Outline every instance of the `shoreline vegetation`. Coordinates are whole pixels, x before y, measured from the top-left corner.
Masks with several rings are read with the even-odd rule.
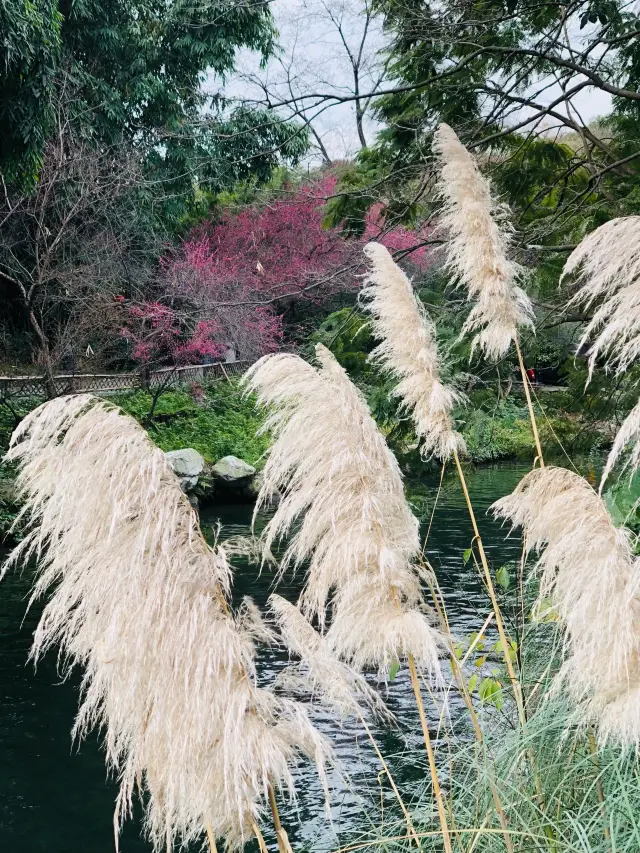
[[[233,455],[260,469],[269,446],[267,435],[257,435],[264,420],[251,399],[246,397],[236,380],[170,389],[159,397],[151,423],[148,417],[153,401],[152,395],[142,391],[109,394],[105,399],[119,406],[143,426],[154,443],[165,452],[194,447],[209,465],[228,455]],[[467,462],[480,465],[513,459],[525,460],[535,458],[536,448],[524,395],[513,387],[507,398],[497,399],[492,391],[472,392],[466,405],[456,411],[456,420],[467,447]],[[540,435],[551,459],[561,461],[566,455],[592,458],[588,466],[594,471],[599,468],[604,453],[613,442],[616,426],[613,421],[584,419],[579,412],[568,411],[562,404],[570,403],[570,389],[546,392],[544,386],[537,386],[534,393],[544,413],[540,420]],[[440,468],[438,461],[425,461],[419,453],[416,436],[403,417],[385,407],[376,412],[375,403],[385,385],[372,385],[368,376],[361,386],[384,434],[400,461],[404,475],[413,492],[419,493],[419,481],[426,476],[437,476]],[[14,468],[0,462],[0,539],[6,547],[15,540],[9,531],[19,510],[13,485]],[[23,417],[39,405],[42,400],[24,399],[12,404],[12,413],[0,405],[0,451],[4,456],[17,416]]]

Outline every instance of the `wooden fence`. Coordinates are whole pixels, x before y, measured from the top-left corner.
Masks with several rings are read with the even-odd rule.
[[[223,379],[242,374],[250,366],[249,360],[177,367],[171,367],[137,372],[106,374],[63,374],[52,377],[56,395],[89,392],[100,393],[137,389],[154,390],[161,386],[167,387]],[[40,376],[11,376],[0,378],[0,401],[25,397],[47,398],[45,377]]]

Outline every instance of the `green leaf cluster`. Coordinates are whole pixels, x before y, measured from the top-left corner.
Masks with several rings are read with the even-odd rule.
[[[153,441],[165,452],[192,446],[209,462],[214,462],[226,455],[235,455],[254,465],[260,461],[268,446],[268,437],[255,435],[262,425],[262,420],[251,397],[244,397],[236,383],[218,382],[205,387],[204,394],[196,399],[186,390],[177,390],[164,393],[159,398],[152,421],[147,418],[152,404],[152,395],[142,391],[118,395],[112,398],[123,410],[137,419],[144,425]]]

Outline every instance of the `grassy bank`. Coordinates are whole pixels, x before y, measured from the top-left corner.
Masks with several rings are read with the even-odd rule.
[[[268,437],[255,435],[262,424],[262,418],[251,398],[244,397],[237,382],[215,382],[196,389],[180,389],[168,391],[161,395],[151,416],[153,399],[150,394],[140,391],[110,395],[109,399],[135,418],[143,425],[154,442],[165,452],[192,446],[210,463],[231,454],[257,466],[268,447]],[[467,445],[470,461],[480,463],[511,458],[534,458],[535,446],[524,398],[514,392],[507,399],[496,400],[493,390],[472,393],[468,405],[456,412],[456,418]],[[578,414],[572,413],[562,392],[551,393],[538,389],[541,440],[550,456],[562,454],[563,446],[569,454],[583,453],[606,446],[610,439],[610,426],[605,422],[588,422]],[[362,384],[362,388],[376,417],[390,444],[401,460],[405,473],[418,477],[436,463],[424,463],[416,447],[415,436],[407,420],[401,416],[387,386]],[[4,452],[8,446],[10,436],[19,419],[42,402],[34,398],[12,402],[11,409],[0,405],[0,449]],[[19,509],[11,495],[12,471],[5,466],[0,471],[0,522],[0,536],[4,536]]]
[[[183,389],[168,391],[159,398],[152,417],[148,416],[154,403],[151,395],[140,391],[109,396],[109,399],[135,418],[144,426],[152,440],[164,451],[193,447],[210,463],[228,455],[235,455],[254,465],[258,464],[268,445],[267,437],[255,435],[263,422],[252,401],[244,397],[236,383],[218,382],[198,389],[196,394]],[[19,508],[13,494],[13,472],[10,466],[0,464],[0,542],[4,539],[16,516]],[[8,446],[11,434],[20,419],[43,401],[34,398],[12,401],[11,409],[0,405],[0,449],[3,455]]]

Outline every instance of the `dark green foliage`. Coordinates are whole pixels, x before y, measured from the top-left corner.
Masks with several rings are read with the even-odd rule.
[[[11,531],[11,528],[19,512],[19,503],[17,499],[13,480],[15,473],[13,467],[6,464],[0,461],[0,546],[10,544],[16,541],[20,538],[20,531],[17,526],[15,530]]]
[[[206,94],[205,79],[220,81],[234,68],[237,48],[247,47],[267,57],[274,49],[274,28],[268,2],[231,3],[226,0],[133,0],[62,0],[57,4],[42,0],[5,0],[0,6],[0,28],[4,41],[4,66],[0,86],[0,115],[7,130],[0,145],[0,167],[10,178],[18,174],[34,178],[51,128],[52,111],[62,108],[82,141],[106,146],[128,144],[136,148],[156,189],[155,209],[173,220],[189,212],[195,186],[217,192],[254,173],[263,181],[282,158],[295,163],[307,148],[307,131],[293,123],[286,125],[275,116],[246,109],[227,110],[219,93]]]
[[[633,477],[623,473],[617,480],[612,480],[604,493],[604,499],[613,520],[617,526],[624,526],[633,531],[636,535],[640,535],[640,472],[636,472]]]
[[[24,183],[35,179],[46,137],[51,125],[55,69],[59,61],[61,40],[60,33],[62,19],[56,0],[0,0],[0,137],[0,169],[11,179]]]
[[[321,343],[330,348],[342,366],[352,375],[363,373],[368,370],[367,359],[375,344],[367,318],[353,308],[344,308],[330,314],[310,337],[311,344]],[[313,355],[310,348],[309,356]]]
[[[235,455],[252,464],[257,463],[269,445],[266,436],[257,437],[256,433],[262,424],[262,420],[251,398],[245,398],[236,383],[218,382],[205,388],[203,394],[196,399],[185,390],[166,392],[160,397],[152,421],[148,417],[152,402],[152,396],[144,392],[118,395],[111,399],[144,425],[153,441],[164,451],[193,447],[209,462],[214,462],[226,455]]]

